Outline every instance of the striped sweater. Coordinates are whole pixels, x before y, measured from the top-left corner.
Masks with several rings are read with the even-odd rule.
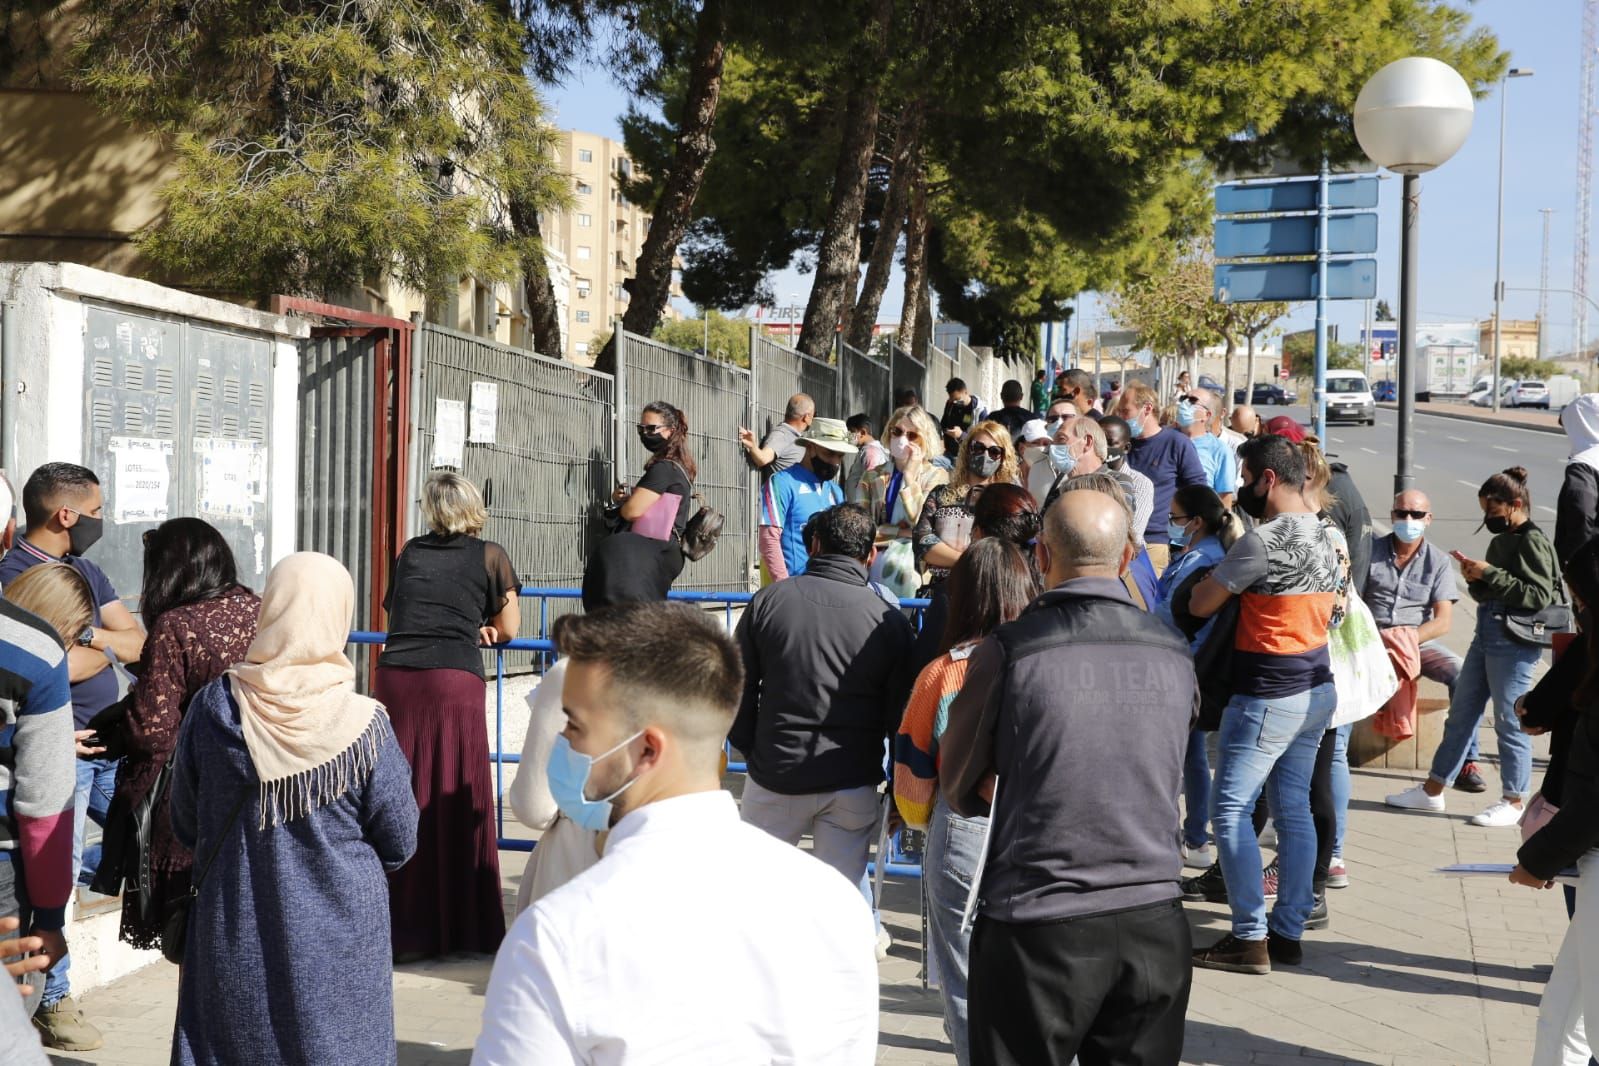
[[[72,882],[73,809],[76,775],[72,709],[66,655],[57,633],[44,621],[6,601],[0,599],[0,861],[16,861],[34,914],[33,925],[45,929],[61,929]]]
[[[896,804],[907,825],[924,830],[929,823],[936,793],[940,739],[947,725],[949,707],[964,684],[971,654],[979,644],[972,642],[957,647],[935,659],[922,670],[915,683],[895,740],[893,787]]]

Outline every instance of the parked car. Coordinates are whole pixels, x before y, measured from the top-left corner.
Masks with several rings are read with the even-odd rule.
[[[1329,424],[1336,421],[1351,421],[1368,425],[1375,425],[1375,399],[1363,372],[1352,370],[1328,370],[1326,376],[1327,398],[1327,420]]]
[[[1491,390],[1485,386],[1474,391],[1468,396],[1467,401],[1470,405],[1487,408],[1493,406],[1493,395]],[[1515,381],[1504,381],[1500,386],[1500,407],[1510,406],[1510,396],[1517,384]]]
[[[1372,389],[1375,400],[1379,402],[1397,402],[1397,383],[1390,379],[1385,379],[1374,384]]]
[[[1509,407],[1541,407],[1547,409],[1550,401],[1548,388],[1542,380],[1524,380],[1516,383],[1509,391]]]
[[[1207,375],[1201,374],[1195,387],[1209,390],[1221,394],[1224,390],[1222,385]]]
[[[1292,405],[1298,403],[1298,397],[1296,388],[1291,384],[1286,384],[1281,387],[1281,391],[1283,395],[1283,402],[1288,405]]]
[[[1234,390],[1234,404],[1249,404],[1253,406],[1272,405],[1285,405],[1291,402],[1282,388],[1272,384],[1256,382],[1253,386],[1250,395],[1246,398],[1245,390],[1241,388]]]

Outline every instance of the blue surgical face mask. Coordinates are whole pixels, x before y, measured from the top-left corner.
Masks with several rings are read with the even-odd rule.
[[[1069,475],[1078,463],[1070,444],[1054,444],[1049,447],[1049,459],[1052,469],[1059,475]]]
[[[1129,437],[1133,439],[1137,439],[1141,437],[1144,431],[1144,418],[1142,413],[1136,413],[1133,418],[1127,420],[1128,432]]]
[[[1424,520],[1418,519],[1401,519],[1393,522],[1393,532],[1400,541],[1406,543],[1413,543],[1424,536],[1426,525]]]
[[[620,750],[641,735],[641,730],[602,754],[593,757],[574,751],[564,734],[558,735],[547,762],[547,775],[550,791],[560,811],[581,828],[597,832],[608,830],[610,826],[614,799],[637,781],[636,777],[603,799],[593,800],[587,798],[585,791],[594,764]]]
[[[1168,521],[1168,536],[1170,545],[1176,547],[1187,547],[1187,539],[1186,525]]]
[[[1185,428],[1191,426],[1196,420],[1195,405],[1184,400],[1178,404],[1176,410],[1176,419],[1179,426]]]

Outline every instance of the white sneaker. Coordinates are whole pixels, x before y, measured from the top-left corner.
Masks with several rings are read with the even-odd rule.
[[[1185,867],[1196,869],[1207,869],[1216,862],[1214,848],[1209,844],[1193,847],[1183,844],[1182,850]]]
[[[1524,809],[1508,800],[1502,799],[1469,819],[1472,825],[1486,827],[1506,827],[1518,825]]]
[[[1443,795],[1433,796],[1427,794],[1423,785],[1419,784],[1402,792],[1387,796],[1385,802],[1389,807],[1436,812],[1444,812],[1446,807]]]
[[[886,928],[879,928],[876,943],[876,958],[878,962],[885,962],[889,956],[889,950],[893,944],[893,939]]]
[[[1276,848],[1278,840],[1274,820],[1268,820],[1258,837],[1258,843],[1260,847],[1269,848]]]

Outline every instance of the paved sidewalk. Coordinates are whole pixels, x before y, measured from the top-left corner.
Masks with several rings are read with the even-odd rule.
[[[1306,967],[1262,978],[1206,972],[1196,973],[1183,1062],[1195,1066],[1316,1062],[1408,1066],[1526,1063],[1529,1059],[1538,999],[1567,922],[1560,893],[1519,889],[1498,878],[1452,879],[1431,872],[1451,862],[1513,862],[1517,830],[1472,828],[1464,820],[1484,799],[1450,792],[1448,816],[1389,811],[1381,800],[1420,775],[1398,770],[1355,771],[1347,854],[1352,887],[1331,893],[1332,929],[1306,936]],[[410,1066],[465,1066],[478,1028],[489,959],[463,958],[400,969],[395,978],[399,1061]],[[916,886],[890,885],[884,921],[897,941],[882,971],[881,1063],[951,1065],[938,1000],[920,989]],[[176,991],[176,969],[162,962],[82,998],[87,1013],[107,1034],[105,1051],[56,1057],[55,1061],[141,1066],[167,1062]],[[1225,907],[1195,904],[1189,912],[1201,944],[1225,932]],[[524,860],[520,854],[502,853],[508,894],[513,891]],[[1492,750],[1492,730],[1482,733],[1485,749]]]
[[[1415,404],[1416,413],[1434,415],[1459,420],[1535,430],[1557,434],[1564,434],[1557,412],[1536,408],[1504,408],[1496,413],[1489,408],[1480,408],[1461,402],[1447,402],[1435,401]],[[1377,405],[1381,409],[1397,411],[1398,405],[1394,402],[1384,402]]]

